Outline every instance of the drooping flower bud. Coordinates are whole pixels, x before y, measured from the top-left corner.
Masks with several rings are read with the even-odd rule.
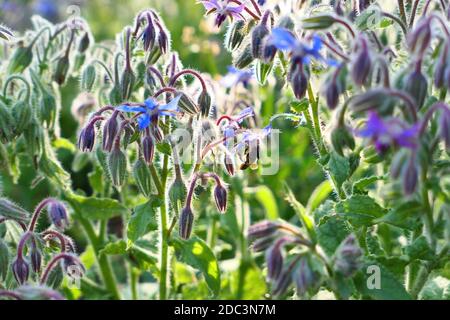
[[[368,82],[372,66],[372,59],[369,50],[367,40],[365,37],[360,37],[359,40],[356,55],[351,66],[351,76],[353,80],[356,85],[361,86]]]
[[[214,191],[214,197],[217,208],[220,213],[225,213],[227,208],[227,190],[222,184],[218,183],[215,188]]]
[[[68,73],[70,64],[69,57],[65,55],[58,59],[56,66],[55,71],[53,75],[53,80],[60,85],[64,84],[65,81]]]
[[[200,111],[198,106],[186,93],[179,91],[176,96],[180,95],[180,99],[178,105],[180,110],[190,115],[194,115],[198,113]]]
[[[439,57],[435,65],[433,76],[434,80],[434,85],[439,89],[443,87],[445,83],[446,73],[446,69],[448,65],[448,56],[449,52],[450,42],[446,41],[448,42],[443,43],[439,55]]]
[[[125,68],[125,69],[122,74],[120,83],[121,93],[121,97],[123,101],[128,100],[131,96],[135,82],[136,82],[136,78],[133,71],[129,68]]]
[[[418,181],[418,169],[414,157],[410,157],[410,158],[402,173],[403,190],[405,194],[406,195],[410,195],[414,193],[416,189]]]
[[[151,17],[149,13],[148,15],[148,23],[143,32],[143,33],[142,37],[144,50],[147,51],[151,49],[154,45],[156,40],[156,34],[153,22]]]
[[[9,250],[8,246],[4,240],[0,238],[0,280],[4,281],[6,278],[8,271],[10,258],[9,260]]]
[[[275,234],[279,228],[281,224],[275,221],[267,220],[265,220],[258,223],[251,225],[248,229],[248,231],[247,236],[251,239],[263,238],[271,236]]]
[[[225,154],[224,159],[224,165],[227,172],[230,176],[234,176],[235,172],[235,167],[234,162],[231,156],[227,154]]]
[[[225,46],[227,50],[231,52],[235,50],[240,46],[244,39],[247,31],[248,29],[246,26],[246,22],[243,20],[236,20],[229,26],[225,37]]]
[[[325,14],[320,14],[310,17],[306,18],[302,20],[302,28],[308,30],[319,30],[326,29],[332,26],[336,21],[333,15],[324,13]]]
[[[191,208],[190,209],[190,206],[183,208],[181,213],[180,215],[179,230],[179,234],[181,238],[186,240],[189,239],[192,231],[194,219],[194,216]]]
[[[200,94],[198,98],[198,106],[200,107],[201,113],[203,117],[207,117],[209,114],[212,103],[212,100],[210,95],[207,90],[203,90]]]
[[[429,18],[424,18],[417,24],[413,31],[408,34],[407,42],[410,49],[412,53],[420,57],[422,57],[426,51],[430,46],[432,35],[431,27]]]
[[[393,179],[397,179],[400,175],[407,160],[408,156],[407,150],[401,149],[394,155],[390,166],[390,174]]]
[[[307,256],[304,256],[299,260],[297,269],[294,271],[293,278],[295,283],[298,296],[302,297],[311,289],[317,286],[317,285],[320,280],[320,276],[313,269],[311,265]]]
[[[348,148],[352,150],[355,148],[355,141],[353,136],[345,125],[337,125],[339,126],[335,127],[331,133],[331,140],[333,148],[339,155],[344,156],[344,148]]]
[[[79,149],[83,152],[91,152],[94,146],[95,142],[95,137],[96,133],[95,132],[95,128],[93,124],[88,124],[87,126],[82,129],[79,135],[78,142],[77,144]]]
[[[28,280],[29,276],[29,266],[27,262],[21,257],[18,257],[13,261],[12,266],[12,271],[15,278],[17,282],[21,285],[25,283]]]
[[[335,255],[334,265],[334,269],[345,277],[349,277],[353,275],[361,266],[361,261],[362,251],[359,247],[355,236],[352,234],[345,238],[336,250]]]
[[[152,65],[156,63],[162,55],[163,52],[161,50],[161,45],[157,45],[159,46],[153,46],[153,48],[147,53],[146,60],[146,64],[148,65]],[[158,34],[158,42],[164,41],[166,39],[161,39],[161,34]],[[168,46],[168,45],[169,44],[165,45]]]
[[[144,159],[147,164],[152,164],[153,162],[154,152],[155,146],[152,137],[148,135],[146,135],[142,138],[141,143],[141,151],[143,155]]]
[[[251,49],[252,55],[254,59],[260,58],[262,57],[264,38],[269,34],[269,30],[267,26],[261,23],[253,29],[251,36]]]
[[[88,32],[85,32],[79,42],[78,48],[78,52],[82,53],[86,52],[86,51],[89,47],[91,41],[90,36]]]
[[[179,201],[182,205],[187,195],[187,188],[185,183],[182,177],[176,177],[171,185],[169,189],[169,197],[171,204],[176,205]]]
[[[33,239],[31,246],[30,252],[30,256],[31,266],[34,273],[39,273],[41,269],[42,261],[42,255],[34,240]]]
[[[281,273],[283,266],[284,259],[282,254],[282,250],[284,246],[290,240],[286,237],[282,237],[276,241],[270,249],[266,253],[267,270],[268,269],[267,275],[268,279],[274,280],[278,279]]]
[[[24,47],[22,46],[17,48],[10,59],[9,58],[8,73],[11,74],[18,73],[22,73],[31,63],[33,58],[32,47],[30,46]]]
[[[167,32],[164,27],[161,31],[161,28],[160,31],[157,37],[158,46],[159,52],[161,52],[163,54],[167,53],[169,51],[170,41],[168,32]]]
[[[446,149],[450,152],[450,116],[449,112],[445,112],[441,115],[440,122],[440,135],[445,144]]]
[[[145,161],[140,157],[136,160],[136,161],[133,166],[132,173],[133,171],[133,176],[138,187],[140,192],[147,198],[151,196],[151,192],[152,180],[150,171]]]
[[[405,83],[405,91],[409,93],[414,99],[417,105],[418,110],[424,105],[425,99],[427,95],[427,91],[428,85],[426,77],[421,72],[420,68],[416,68],[416,69],[406,76]]]
[[[352,98],[349,102],[349,108],[356,112],[364,112],[370,109],[375,109],[381,106],[386,103],[386,99],[388,99],[388,94],[384,88],[376,88],[367,91]]]
[[[81,77],[81,90],[89,92],[91,92],[94,86],[96,78],[96,71],[95,67],[91,64],[89,64],[83,69]]]
[[[31,106],[27,101],[19,100],[12,106],[12,110],[11,111],[14,116],[15,120],[15,128],[14,128],[16,135],[20,135],[30,124],[32,120],[33,116],[33,110]]]
[[[0,141],[5,144],[12,140],[14,137],[14,119],[10,113],[9,108],[2,102],[0,102]]]
[[[57,105],[56,100],[50,92],[46,90],[42,90],[42,97],[40,101],[38,112],[39,117],[45,126],[50,129],[54,128],[57,116]]]
[[[290,75],[290,81],[294,94],[297,99],[301,99],[306,95],[308,84],[308,78],[302,65],[303,64],[300,64],[295,67],[293,71]]]
[[[127,175],[127,158],[125,154],[118,148],[114,148],[108,157],[108,166],[111,180],[114,186],[121,187],[124,183],[126,179]]]
[[[61,230],[65,229],[69,226],[69,222],[68,213],[66,208],[62,202],[54,200],[49,203],[47,209],[48,215],[50,220],[54,226]]]
[[[103,128],[102,145],[104,151],[111,152],[115,140],[118,133],[118,123],[117,118],[118,112],[115,111],[111,116],[105,123]]]
[[[252,53],[252,48],[251,44],[248,44],[244,49],[239,52],[235,53],[237,54],[233,56],[233,65],[238,69],[244,69],[252,63],[254,59]]]

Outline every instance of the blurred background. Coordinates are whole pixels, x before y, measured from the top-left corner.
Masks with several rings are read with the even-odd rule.
[[[35,0],[31,1],[21,0],[0,0],[0,22],[19,33],[31,26],[30,17],[34,14],[38,14],[53,22],[57,22],[63,20],[76,11],[89,22],[96,41],[113,40],[116,34],[127,24],[132,24],[135,14],[142,9],[149,7],[156,8],[161,14],[172,36],[172,45],[174,50],[178,51],[185,67],[192,67],[217,77],[224,74],[231,61],[230,54],[222,48],[223,31],[213,27],[212,20],[204,18],[203,6],[196,4],[196,0],[102,0],[68,1]],[[284,198],[284,183],[288,184],[301,202],[305,204],[312,190],[325,178],[321,170],[315,162],[313,152],[306,129],[296,128],[287,121],[277,121],[277,127],[283,131],[280,137],[280,171],[274,176],[259,176],[255,174],[250,179],[252,186],[264,185],[268,187],[260,197],[255,197],[252,204],[253,214],[264,215],[264,210],[276,210],[281,218],[290,219],[294,214]],[[33,190],[29,187],[35,176],[31,165],[22,161],[19,168],[22,173],[17,184],[13,184],[11,177],[3,176],[4,194],[21,204],[29,210],[44,197],[48,196],[51,192],[45,182],[40,182]],[[77,125],[70,113],[71,103],[78,93],[78,80],[74,79],[62,89],[62,109],[61,120],[62,136],[76,142]],[[279,92],[274,92],[273,88],[263,88],[260,92],[263,103],[262,115],[265,124],[273,113],[289,111],[289,105],[286,100],[278,100]],[[73,155],[66,151],[60,151],[59,157],[66,169],[71,173],[75,188],[81,188],[87,181],[87,176],[92,169],[88,166],[77,172],[73,171]]]

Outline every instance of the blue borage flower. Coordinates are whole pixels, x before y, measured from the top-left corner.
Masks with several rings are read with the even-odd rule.
[[[254,116],[254,111],[252,107],[247,107],[240,112],[235,116],[232,117],[228,116],[224,116],[220,118],[217,122],[218,126],[219,125],[222,119],[226,119],[230,122],[223,128],[223,133],[225,141],[224,140],[224,145],[228,147],[231,146],[232,142],[232,138],[236,136],[236,131],[240,128],[240,124],[247,118]]]
[[[323,57],[320,53],[323,46],[322,39],[318,35],[314,34],[312,37],[312,45],[309,47],[304,44],[297,39],[289,30],[282,28],[274,28],[270,36],[269,37],[268,44],[275,46],[278,50],[285,51],[289,51],[297,58],[299,56],[304,64],[309,64],[312,58],[325,63],[330,66],[339,66],[339,62],[332,59],[327,59]]]
[[[247,88],[251,79],[253,78],[254,74],[253,70],[249,69],[244,70],[240,70],[232,66],[228,66],[228,73],[222,78],[220,82],[224,87],[229,88],[235,86],[236,86],[240,83],[242,83],[245,88]]]
[[[117,110],[124,112],[141,113],[141,114],[137,119],[139,131],[148,128],[152,120],[160,116],[168,116],[175,117],[178,111],[178,105],[181,95],[179,95],[169,102],[168,104],[162,105],[159,104],[156,99],[152,98],[146,99],[143,105],[134,106],[128,105],[124,105],[117,107]]]
[[[234,4],[231,4],[229,0],[200,0],[199,2],[204,6],[207,11],[207,15],[211,13],[215,13],[216,15],[215,25],[219,28],[228,16],[231,20],[236,19],[244,19],[242,12],[246,6],[243,4],[238,5]]]
[[[357,131],[358,135],[365,138],[370,138],[374,143],[377,151],[382,152],[387,150],[390,146],[395,145],[411,149],[416,148],[419,131],[419,125],[417,124],[409,126],[400,120],[395,118],[391,118],[387,120],[383,120],[376,112],[372,111],[369,114],[365,127],[361,130]]]

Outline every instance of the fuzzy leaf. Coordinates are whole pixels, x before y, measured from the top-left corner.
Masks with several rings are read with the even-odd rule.
[[[335,208],[336,214],[340,215],[349,221],[356,228],[364,226],[368,226],[374,224],[374,220],[382,216],[386,211],[386,210],[376,203],[375,200],[368,196],[364,195],[354,195],[349,198],[336,204]]]
[[[127,231],[127,235],[129,240],[134,242],[151,230],[156,230],[158,226],[156,219],[156,208],[161,205],[161,200],[155,197],[144,204],[138,206],[134,209],[128,222]]]
[[[125,215],[128,211],[126,207],[119,203],[117,200],[108,198],[102,198],[86,197],[74,194],[66,195],[67,200],[73,208],[76,213],[87,219],[93,219],[106,220],[116,216]]]

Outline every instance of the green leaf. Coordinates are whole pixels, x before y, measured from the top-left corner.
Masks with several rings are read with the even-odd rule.
[[[437,276],[428,280],[424,287],[419,294],[419,298],[425,300],[450,300],[450,280],[447,279],[441,276]]]
[[[104,188],[105,180],[103,175],[103,171],[100,166],[96,165],[95,165],[93,171],[88,174],[88,176],[89,182],[92,188],[95,192],[101,194],[104,190]]]
[[[385,180],[383,176],[370,176],[368,177],[362,178],[354,183],[353,186],[353,193],[360,192],[364,192],[366,188],[377,181],[381,180]]]
[[[350,231],[345,221],[341,218],[337,216],[324,216],[320,221],[319,225],[316,229],[317,233],[317,237],[319,245],[323,248],[326,254],[330,256],[334,254],[335,251],[339,245],[350,233]]]
[[[155,197],[143,204],[138,206],[134,209],[128,222],[127,231],[127,236],[130,241],[134,242],[147,233],[152,230],[157,230],[158,226],[156,219],[156,208],[161,205],[161,199]]]
[[[204,241],[195,236],[185,241],[175,237],[172,242],[176,252],[177,258],[181,261],[200,271],[203,275],[208,286],[215,296],[219,294],[221,282],[220,277],[220,272],[217,260],[212,251]]]
[[[383,265],[375,261],[367,260],[362,269],[362,271],[357,274],[354,279],[355,286],[363,295],[378,300],[409,300],[412,298],[405,289],[404,285]],[[380,284],[379,288],[369,286],[369,284],[373,284],[372,279],[377,276],[379,276]],[[370,267],[377,271],[374,272],[368,272]]]
[[[349,176],[350,172],[350,165],[348,159],[339,155],[335,152],[331,152],[329,160],[326,166],[326,169],[329,170],[331,177],[335,184],[339,189]]]
[[[402,228],[410,230],[415,230],[419,225],[419,216],[422,211],[422,206],[420,202],[414,201],[406,201],[397,207],[391,210],[384,216],[375,220],[375,223],[385,223],[393,225]]]
[[[425,237],[426,236],[421,236],[416,239],[409,245],[405,248],[405,252],[409,257],[411,261],[416,260],[433,260],[435,257],[435,253],[434,253]]]
[[[292,191],[287,184],[285,184],[286,194],[286,199],[292,207],[298,216],[303,225],[306,229],[310,237],[314,240],[316,237],[316,233],[314,227],[314,223],[313,219],[308,213],[305,208],[295,197],[295,196]]]
[[[329,194],[333,191],[331,184],[328,180],[326,180],[316,187],[310,197],[307,204],[306,211],[310,214],[317,208],[318,208],[321,203],[328,198]]]
[[[125,254],[127,250],[127,244],[125,240],[119,240],[117,241],[108,243],[104,248],[99,251],[99,255],[104,255],[102,254],[109,255],[118,255]]]
[[[78,195],[71,193],[73,194],[66,194],[66,198],[76,213],[87,219],[92,219],[107,220],[111,218],[116,216],[125,215],[128,211],[128,209],[117,201],[118,200],[108,198],[104,198],[86,197]]]
[[[302,113],[302,112],[307,110],[309,106],[309,100],[306,98],[304,98],[300,100],[294,100],[290,102],[290,109],[295,112],[298,113]]]
[[[58,138],[52,142],[53,147],[57,149],[65,149],[69,151],[74,152],[78,149],[76,147],[70,140],[63,138]]]
[[[271,220],[275,220],[279,218],[277,202],[271,189],[264,185],[253,188],[246,188],[245,191],[248,194],[253,194],[258,202],[264,207],[266,214],[267,218]]]
[[[364,226],[368,226],[374,224],[374,220],[382,216],[386,211],[386,210],[376,203],[375,200],[368,196],[364,195],[354,195],[349,198],[336,204],[335,207],[336,214],[340,215],[349,221],[356,228]]]

